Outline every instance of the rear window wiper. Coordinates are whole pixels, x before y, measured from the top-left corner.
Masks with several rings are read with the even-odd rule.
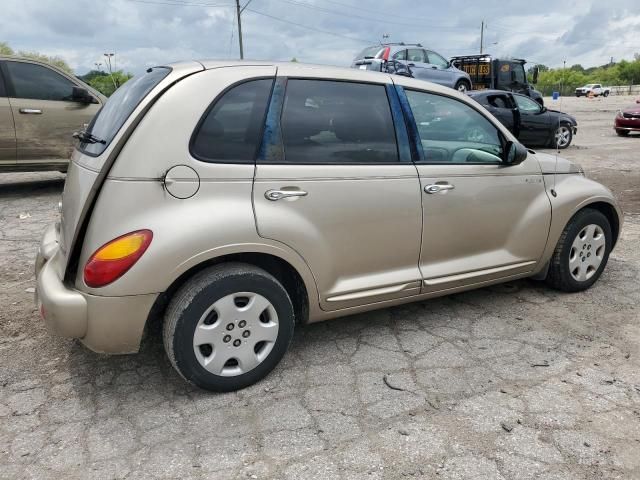
[[[94,143],[106,144],[106,141],[84,130],[73,133],[73,137],[78,139],[81,143],[85,143],[96,144]]]

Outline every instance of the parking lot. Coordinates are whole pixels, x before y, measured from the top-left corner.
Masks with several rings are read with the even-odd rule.
[[[139,356],[110,357],[91,353],[78,343],[48,335],[34,306],[33,258],[44,227],[57,219],[57,206],[65,177],[59,173],[0,175],[0,478],[77,478],[358,479],[436,478],[451,479],[640,479],[640,188],[640,137],[618,138],[611,127],[617,109],[634,101],[632,97],[570,98],[557,102],[546,99],[546,105],[576,115],[579,126],[575,141],[562,155],[583,165],[587,175],[609,186],[617,196],[626,215],[621,238],[600,281],[585,293],[563,294],[527,280],[299,328],[289,353],[279,367],[264,381],[242,391],[223,395],[207,393],[187,386],[166,361],[158,331],[153,329]]]

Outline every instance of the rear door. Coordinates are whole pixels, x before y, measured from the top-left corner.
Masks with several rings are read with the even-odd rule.
[[[65,164],[69,160],[73,147],[72,133],[83,128],[87,125],[100,108],[100,103],[88,104],[72,101],[72,88],[77,85],[69,79],[51,68],[27,61],[7,60],[2,67],[6,77],[15,125],[17,146],[17,163]]]
[[[501,162],[503,143],[500,131],[480,112],[464,102],[452,97],[415,90],[405,90],[411,113],[410,123],[415,121],[420,160],[417,164],[422,188],[423,225],[420,267],[424,280],[423,291],[434,292],[501,279],[533,271],[545,247],[550,222],[551,212],[538,163],[533,157],[518,165],[506,166]],[[434,149],[440,153],[436,156],[428,154]],[[440,120],[433,123],[434,116]]]
[[[258,232],[263,237],[282,242],[299,253],[308,264],[317,282],[322,310],[334,310],[409,296],[420,291],[418,261],[420,248],[421,214],[419,182],[415,166],[411,162],[408,140],[395,91],[383,84],[281,77],[277,81],[268,115],[264,144],[256,168],[253,196]]]
[[[0,68],[0,168],[13,166],[16,162],[16,142],[14,121],[10,103],[6,94],[6,90],[1,70]]]
[[[428,65],[426,55],[424,50],[420,48],[408,48],[406,51],[406,61],[404,62],[410,69],[414,77],[419,79],[431,81],[435,81],[430,65]]]
[[[519,140],[526,145],[545,145],[549,140],[552,128],[550,115],[545,108],[535,101],[523,95],[514,93],[512,95],[517,105],[520,116],[520,131]]]
[[[493,115],[517,137],[519,136],[520,131],[520,116],[516,106],[514,104],[511,95],[506,92],[504,93],[495,93],[487,94],[482,97],[482,103],[492,115]]]

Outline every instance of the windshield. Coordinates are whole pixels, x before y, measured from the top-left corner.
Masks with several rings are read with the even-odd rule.
[[[148,69],[145,73],[130,80],[116,90],[92,121],[87,130],[87,134],[81,140],[79,148],[82,152],[94,156],[98,156],[106,149],[129,116],[152,89],[170,73],[171,69],[167,67],[156,67]]]
[[[356,58],[357,59],[371,58],[375,58],[378,53],[382,48],[381,46],[371,46],[373,47],[369,47],[365,48],[362,52],[360,52]]]

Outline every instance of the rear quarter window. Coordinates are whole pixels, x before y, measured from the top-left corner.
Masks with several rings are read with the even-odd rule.
[[[199,160],[209,162],[252,163],[255,159],[259,145],[267,107],[273,83],[273,78],[251,80],[237,85],[228,90],[211,105],[196,128],[192,137],[190,146],[191,154]]]
[[[155,67],[149,69],[143,74],[130,80],[116,90],[103,107],[94,118],[87,131],[102,142],[95,143],[81,142],[79,148],[82,152],[93,156],[97,156],[103,153],[131,114],[152,89],[160,83],[172,70],[167,67]]]

